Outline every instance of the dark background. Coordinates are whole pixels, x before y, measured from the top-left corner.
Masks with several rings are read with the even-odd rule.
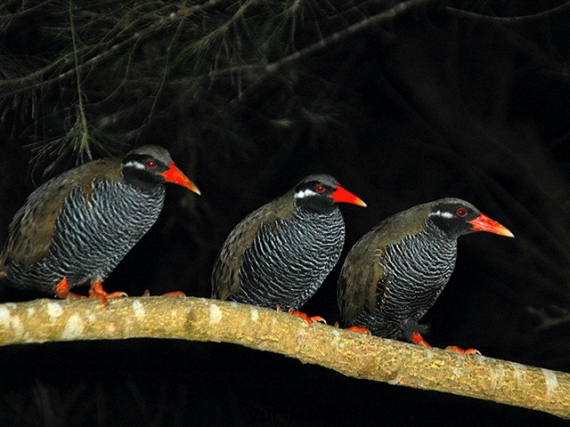
[[[322,171],[334,175],[345,188],[361,197],[369,207],[341,206],[347,226],[346,251],[361,236],[387,216],[417,204],[449,196],[464,198],[515,233],[515,240],[482,233],[461,237],[457,267],[446,289],[424,319],[433,329],[427,340],[440,348],[450,344],[477,348],[486,356],[570,372],[569,193],[570,91],[568,69],[570,53],[570,9],[560,1],[470,1],[408,3],[396,17],[381,15],[398,3],[389,1],[211,2],[207,4],[144,2],[73,2],[71,22],[69,1],[33,2],[9,1],[0,7],[0,245],[5,241],[9,221],[31,191],[44,181],[89,158],[118,154],[148,142],[168,147],[177,165],[201,188],[202,197],[170,185],[161,218],[104,283],[107,291],[122,290],[134,296],[149,288],[153,295],[177,289],[201,298],[210,296],[209,276],[215,256],[228,233],[249,212],[290,189],[305,175]],[[0,425],[97,425],[101,426],[278,425],[563,425],[556,417],[488,402],[358,380],[280,356],[223,344],[129,339],[123,342],[77,342],[0,348]],[[337,322],[336,285],[340,264],[303,310]],[[2,303],[43,297],[3,288],[0,293]]]

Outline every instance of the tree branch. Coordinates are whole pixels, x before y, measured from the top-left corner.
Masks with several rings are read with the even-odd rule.
[[[146,297],[112,300],[108,310],[97,300],[64,301],[43,299],[24,303],[9,303],[0,305],[0,345],[64,341],[139,338],[183,339],[197,341],[228,342],[259,350],[270,351],[299,359],[303,363],[317,364],[349,376],[416,388],[434,390],[542,411],[564,418],[570,418],[570,374],[527,366],[512,362],[478,356],[464,357],[448,351],[427,348],[352,332],[321,324],[311,327],[298,317],[252,306],[198,298],[172,298]]]
[[[514,16],[506,17],[486,15],[484,14],[456,8],[447,5],[444,9],[449,13],[460,17],[464,17],[486,22],[490,22],[506,24],[518,24],[531,22],[535,22],[536,20],[549,18],[553,15],[563,13],[570,7],[570,3],[566,3],[535,14],[523,16]]]

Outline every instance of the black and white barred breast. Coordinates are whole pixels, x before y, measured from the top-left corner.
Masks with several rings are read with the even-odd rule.
[[[382,258],[381,265],[386,272],[377,285],[376,307],[373,313],[362,312],[350,325],[366,325],[374,335],[390,338],[399,338],[403,336],[403,328],[407,322],[417,323],[433,305],[449,280],[454,268],[457,255],[457,240],[448,238],[441,230],[431,224],[427,224],[425,230],[418,234],[404,239],[397,244],[388,246],[386,256]]]
[[[228,300],[270,308],[275,308],[278,303],[284,311],[297,310],[316,292],[339,259],[344,244],[345,234],[344,220],[338,208],[325,213],[319,213],[298,208],[290,220],[279,218],[272,224],[263,224],[252,245],[245,251],[243,263],[239,271],[241,287],[239,292],[230,296]]]
[[[47,292],[53,292],[53,286],[66,277],[69,288],[96,280],[104,280],[128,252],[154,224],[163,206],[165,190],[163,185],[154,186],[150,189],[144,189],[118,181],[102,179],[95,181],[87,189],[80,186],[75,187],[66,198],[55,223],[54,236],[47,254],[43,259],[30,265],[25,265],[15,261],[9,262],[5,267],[13,286]]]

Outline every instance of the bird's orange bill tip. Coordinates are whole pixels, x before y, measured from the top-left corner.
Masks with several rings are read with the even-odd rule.
[[[347,203],[365,207],[367,206],[364,201],[363,201],[358,197],[345,189],[339,185],[336,186],[336,191],[332,193],[331,197],[335,203]]]
[[[201,193],[197,186],[172,162],[170,164],[170,168],[162,174],[166,181],[172,183],[177,184],[186,188],[194,192],[199,195],[201,195]]]
[[[499,223],[495,221],[483,214],[481,214],[476,218],[469,222],[472,226],[472,230],[477,231],[483,231],[492,233],[508,237],[514,237],[513,233],[505,227]]]

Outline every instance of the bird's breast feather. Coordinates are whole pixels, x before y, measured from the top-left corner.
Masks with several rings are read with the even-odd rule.
[[[90,162],[64,173],[38,187],[28,198],[27,202],[16,214],[9,227],[10,237],[2,257],[5,264],[12,261],[27,265],[31,265],[41,260],[48,254],[55,231],[55,224],[65,202],[75,188],[79,187],[84,194],[87,203],[92,198],[96,182],[102,179],[120,181],[120,158],[112,158]]]

